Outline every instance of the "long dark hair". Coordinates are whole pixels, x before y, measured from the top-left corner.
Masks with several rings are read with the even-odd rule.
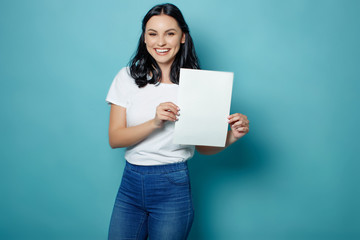
[[[179,83],[179,76],[180,68],[200,69],[200,68],[198,59],[192,39],[189,32],[189,29],[181,12],[175,5],[167,3],[154,6],[145,16],[142,22],[142,33],[138,44],[138,48],[135,55],[129,63],[131,76],[135,79],[136,84],[140,87],[145,87],[148,83],[152,84],[156,84],[160,83],[162,72],[155,59],[147,52],[145,41],[145,32],[146,24],[152,16],[164,14],[173,17],[177,22],[183,33],[185,33],[185,43],[180,45],[179,51],[175,57],[174,61],[171,66],[170,77],[171,82],[177,84]],[[151,75],[150,79],[147,78]]]

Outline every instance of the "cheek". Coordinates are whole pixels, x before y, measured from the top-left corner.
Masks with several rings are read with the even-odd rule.
[[[150,37],[150,39],[145,37],[145,43],[147,47],[152,46],[154,43],[153,44],[154,40],[153,41]]]
[[[173,39],[171,40],[171,44],[174,48],[175,47],[179,48],[181,43],[181,39]]]
[[[153,48],[151,44],[151,40],[150,42],[146,41],[145,44],[146,44],[146,48],[147,52],[151,55],[154,54],[152,52]]]

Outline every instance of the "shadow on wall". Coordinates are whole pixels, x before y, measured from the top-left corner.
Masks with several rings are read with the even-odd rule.
[[[242,138],[225,150],[217,154],[208,156],[196,153],[193,159],[189,160],[189,165],[192,188],[193,199],[195,211],[195,218],[189,238],[190,239],[198,240],[209,239],[208,230],[213,228],[213,224],[210,224],[214,215],[212,214],[213,206],[209,203],[211,196],[207,193],[217,191],[213,185],[214,181],[220,180],[227,177],[229,175],[239,175],[241,177],[245,178],[249,177],[254,178],[265,173],[268,168],[267,155],[267,151],[261,141],[251,134],[251,123],[249,134]],[[234,190],[238,187],[236,182],[229,184],[234,184]],[[228,221],[228,219],[224,219],[223,221]],[[211,231],[217,231],[216,229]]]
[[[222,228],[214,229],[214,207],[212,198],[218,189],[215,185],[217,181],[221,181],[229,176],[240,176],[236,179],[255,178],[266,173],[269,169],[268,156],[270,153],[268,147],[260,137],[261,135],[256,133],[256,123],[260,123],[260,119],[265,119],[261,112],[259,113],[253,108],[249,109],[249,101],[246,101],[248,106],[243,106],[237,102],[242,98],[236,94],[241,94],[241,91],[233,92],[230,114],[238,112],[247,115],[250,121],[250,133],[225,150],[217,154],[208,156],[195,153],[195,156],[188,161],[189,166],[195,215],[193,224],[189,238],[191,240],[208,240],[213,237],[209,232],[224,231]],[[233,67],[224,64],[229,62],[222,53],[214,53],[215,49],[211,46],[216,46],[217,42],[207,36],[211,33],[206,33],[202,28],[195,28],[194,33],[198,33],[195,36],[196,49],[200,60],[201,69],[222,71],[225,69],[233,69]],[[226,181],[226,184],[232,184],[234,189],[239,189],[237,182]],[[229,221],[229,219],[220,219],[220,221]],[[209,57],[210,51],[212,56],[218,57]],[[236,81],[233,86],[236,87]],[[236,232],[241,229],[235,229]]]

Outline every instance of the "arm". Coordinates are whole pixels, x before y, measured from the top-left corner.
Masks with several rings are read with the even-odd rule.
[[[229,116],[228,119],[229,125],[230,123],[231,130],[228,131],[227,136],[225,147],[221,147],[201,146],[196,146],[196,150],[200,153],[206,155],[212,155],[220,152],[235,142],[242,137],[246,135],[249,131],[249,122],[247,118],[248,117],[242,114],[236,113]]]
[[[151,134],[155,130],[163,127],[164,121],[176,121],[176,116],[178,113],[178,107],[174,104],[169,102],[167,103],[162,103],[157,107],[156,112],[154,119],[152,119],[139,125],[131,127],[127,127],[126,120],[126,108],[116,105],[112,104],[110,112],[109,133],[109,143],[112,148],[119,148],[131,146],[141,141]]]

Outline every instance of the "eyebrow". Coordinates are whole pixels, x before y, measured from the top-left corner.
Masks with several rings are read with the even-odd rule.
[[[176,31],[177,33],[177,30],[173,28],[171,29],[169,29],[164,32],[167,32],[172,31]],[[153,29],[149,29],[146,31],[152,31],[157,32],[157,31]]]

